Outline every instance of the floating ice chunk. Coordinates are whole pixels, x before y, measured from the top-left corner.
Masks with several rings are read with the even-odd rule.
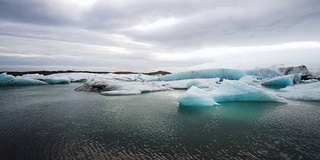
[[[285,99],[281,98],[274,94],[253,86],[251,86],[243,82],[237,81],[224,80],[218,88],[210,92],[209,92],[216,102],[237,101],[264,101],[281,102],[286,103]]]
[[[186,84],[188,85],[186,85],[188,89],[192,87],[193,86],[195,86],[199,88],[208,88],[211,87],[207,84],[204,84],[199,81],[195,80],[192,81],[188,83]]]
[[[17,77],[15,77],[11,75],[7,75],[6,73],[2,73],[1,75],[0,73],[0,86],[25,86],[42,85],[46,85],[47,83],[37,80],[25,78]]]
[[[310,79],[308,80],[301,80],[300,83],[312,83],[319,82],[319,80],[317,79]]]
[[[47,83],[37,80],[33,79],[16,78],[15,78],[13,79],[10,81],[9,81],[7,85],[10,86],[28,86],[43,85],[47,85]]]
[[[70,79],[70,83],[84,83],[88,81],[88,79],[84,79],[86,78],[82,79]]]
[[[302,66],[288,67],[281,67],[277,69],[281,72],[281,73],[285,75],[296,74],[301,74],[303,76],[312,76],[312,75],[309,71],[305,65],[300,65]]]
[[[241,77],[243,78],[239,79],[239,81],[247,83],[247,84],[255,86],[259,83],[260,83],[261,80],[258,80],[257,77],[251,76],[244,76],[246,77]]]
[[[200,83],[201,87],[211,89],[217,88],[218,87],[218,83],[220,80],[220,78],[211,78],[207,79],[189,79],[173,81],[160,81],[152,82],[163,86],[166,86],[175,89],[187,89],[191,87],[194,82],[192,81],[197,81],[195,82]]]
[[[283,74],[276,69],[274,68],[254,68],[256,69],[246,70],[245,73],[246,75],[255,76],[256,76],[263,79],[268,78],[273,78],[278,76],[282,76]]]
[[[293,86],[289,86],[279,90],[282,91],[278,95],[285,98],[297,100],[316,101],[320,101],[320,82],[314,82],[316,83],[300,84]]]
[[[40,79],[45,78],[45,76],[41,74],[36,74],[38,73],[34,74],[26,74],[19,77],[23,78],[34,79]]]
[[[144,82],[133,82],[113,81],[96,81],[92,82],[88,82],[86,83],[82,86],[75,89],[77,91],[88,91],[101,93],[103,95],[126,95],[139,94],[147,92],[163,91],[168,90],[172,90],[171,88],[154,83]]]
[[[262,82],[261,85],[268,86],[276,86],[283,87],[290,86],[294,85],[294,79],[295,75],[288,75],[284,76],[281,76],[270,79]]]
[[[209,93],[205,91],[194,86],[193,86],[189,89],[178,98],[178,102],[182,105],[185,106],[196,106],[194,107],[200,106],[198,107],[205,106],[209,106],[218,105],[210,95]]]
[[[11,75],[7,75],[6,73],[2,73],[1,75],[0,73],[0,85],[5,85],[10,81],[15,78],[15,77]]]
[[[52,78],[46,78],[42,79],[38,79],[49,84],[70,84],[70,81],[68,79],[64,79]]]
[[[235,69],[209,69],[205,70],[201,70],[195,71],[183,72],[171,74],[156,78],[150,79],[148,80],[151,81],[171,81],[187,79],[207,78],[216,78],[234,80],[238,80],[242,77],[246,75],[245,74],[243,71]]]
[[[125,95],[135,95],[143,93],[141,91],[137,89],[132,89],[134,90],[121,90],[107,91],[99,93],[102,95],[110,96]]]

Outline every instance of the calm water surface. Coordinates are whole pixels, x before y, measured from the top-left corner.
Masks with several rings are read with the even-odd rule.
[[[220,106],[201,108],[180,107],[176,99],[183,91],[157,92],[134,96],[116,96],[108,97],[93,93],[73,91],[79,84],[67,85],[0,88],[0,159],[119,159],[264,159],[320,159],[320,102],[312,102],[291,101],[287,104],[267,103],[225,103]]]

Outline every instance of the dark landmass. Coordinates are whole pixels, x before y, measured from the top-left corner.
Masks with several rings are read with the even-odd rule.
[[[4,71],[0,72],[1,73],[6,73],[15,76],[21,76],[27,74],[37,74],[35,73],[41,74],[46,76],[47,75],[61,73],[89,73],[106,74],[110,73],[117,74],[137,74],[142,72],[134,72],[126,71],[108,72],[103,72],[85,71],[80,71],[68,70],[64,71],[60,70],[58,71],[32,71],[16,72],[18,71],[10,72],[6,72]],[[151,72],[143,73],[141,74],[150,75],[157,75],[159,74],[164,75],[171,74],[170,72],[164,71],[157,71],[155,72]]]

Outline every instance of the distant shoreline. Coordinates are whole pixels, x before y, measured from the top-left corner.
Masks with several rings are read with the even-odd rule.
[[[159,75],[159,74],[163,75],[172,74],[169,72],[165,71],[147,72],[144,73],[140,72],[123,71],[111,72],[103,72],[87,71],[83,71],[65,70],[60,70],[56,71],[21,71],[23,72],[15,71],[11,71],[7,72],[5,71],[1,71],[0,74],[2,73],[6,73],[15,76],[21,76],[27,74],[41,74],[45,76],[48,75],[52,74],[65,73],[87,73],[104,74],[110,74],[108,73],[117,74],[139,74],[139,73],[147,75]]]

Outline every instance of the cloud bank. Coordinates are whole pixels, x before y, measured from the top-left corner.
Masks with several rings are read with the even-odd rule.
[[[201,1],[191,0],[157,0],[153,1],[143,0],[130,1],[120,0],[112,0],[108,1],[96,0],[0,0],[0,70],[17,70],[70,69],[106,70],[111,71],[121,70],[152,71],[162,69],[171,69],[177,67],[184,67],[203,64],[213,64],[212,67],[228,67],[251,66],[255,64],[267,66],[276,63],[285,63],[289,65],[307,64],[318,67],[320,64],[315,60],[320,58],[320,2],[316,0],[267,0],[226,0],[222,1],[214,0],[205,0]]]

